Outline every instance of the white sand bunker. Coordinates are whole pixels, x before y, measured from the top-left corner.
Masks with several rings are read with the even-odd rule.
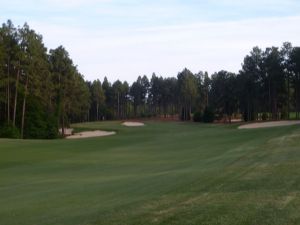
[[[78,133],[73,134],[75,135],[67,136],[66,139],[78,139],[83,138],[98,137],[114,135],[117,133],[113,131],[109,132],[110,131],[104,131],[97,130],[93,131],[86,131]]]
[[[274,127],[283,126],[288,126],[293,125],[300,124],[300,121],[276,121],[272,122],[265,122],[255,123],[243,125],[238,127],[238,129],[245,129],[262,128]]]
[[[122,125],[130,127],[136,127],[143,126],[146,124],[139,122],[126,122],[122,123]]]

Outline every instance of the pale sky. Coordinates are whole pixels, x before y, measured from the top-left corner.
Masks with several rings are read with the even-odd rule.
[[[0,18],[1,24],[10,18],[15,25],[23,25],[26,21],[34,30],[43,35],[45,45],[50,49],[62,45],[66,48],[74,62],[87,80],[103,79],[106,75],[111,82],[117,80],[133,82],[140,75],[146,75],[150,77],[153,72],[164,77],[173,76],[186,67],[195,73],[201,70],[212,73],[223,69],[234,72],[238,72],[244,57],[255,45],[263,48],[271,46],[279,46],[286,41],[290,41],[295,46],[300,46],[300,0],[170,0],[67,0],[11,0],[0,2]]]

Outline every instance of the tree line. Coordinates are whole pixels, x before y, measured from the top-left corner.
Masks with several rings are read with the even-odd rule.
[[[0,132],[0,136],[8,136],[26,138],[54,138],[58,136],[58,127],[64,128],[71,120],[78,121],[84,117],[90,105],[90,93],[83,77],[78,71],[71,59],[67,51],[61,46],[48,52],[43,42],[42,36],[38,34],[25,23],[24,26],[16,28],[11,21],[7,21],[0,29],[0,124],[2,128]]]
[[[299,119],[300,115],[300,49],[287,42],[280,47],[270,47],[263,50],[256,46],[244,59],[241,70],[237,74],[223,70],[209,76],[207,72],[200,72],[195,74],[186,69],[178,73],[176,77],[170,77],[164,78],[153,73],[151,77],[139,76],[136,81],[131,84],[117,80],[111,84],[106,77],[102,80],[86,81],[73,62],[66,49],[62,46],[48,50],[45,46],[41,35],[37,33],[26,24],[21,27],[15,27],[11,21],[7,21],[0,29],[0,136],[5,137],[36,138],[55,138],[59,136],[60,127],[64,136],[64,130],[70,123],[79,122],[117,119],[167,117],[179,118],[186,121],[193,119],[194,114],[194,121],[212,121],[216,119],[230,122],[233,117],[241,117],[244,121],[288,119],[293,118]]]

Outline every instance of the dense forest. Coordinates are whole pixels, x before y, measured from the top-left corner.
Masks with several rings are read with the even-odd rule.
[[[64,135],[64,128],[75,122],[137,118],[169,118],[209,122],[216,120],[230,122],[232,118],[241,118],[245,121],[260,120],[274,120],[283,119],[300,118],[300,49],[287,42],[280,47],[270,47],[263,50],[256,46],[244,59],[240,72],[236,74],[224,70],[210,75],[206,72],[201,72],[194,74],[186,68],[174,77],[164,78],[153,73],[151,77],[139,76],[136,81],[131,84],[117,80],[111,84],[106,77],[102,80],[86,81],[73,62],[63,45],[49,51],[44,45],[42,36],[25,24],[21,27],[15,27],[11,21],[7,21],[0,29],[0,137],[31,138],[55,138],[59,136],[58,131],[60,127]]]

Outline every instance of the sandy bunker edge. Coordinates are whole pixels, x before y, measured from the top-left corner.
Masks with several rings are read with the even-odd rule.
[[[145,126],[145,124],[141,122],[134,122],[126,121],[128,122],[123,122],[122,124],[123,126],[132,127],[136,127]]]
[[[66,139],[79,139],[84,138],[97,137],[101,137],[114,135],[117,133],[114,131],[106,131],[97,130],[93,131],[85,131],[77,133],[74,134],[66,137]]]
[[[274,121],[270,122],[263,122],[247,124],[239,126],[238,129],[247,129],[264,128],[274,127],[285,126],[296,125],[300,124],[300,121]]]

